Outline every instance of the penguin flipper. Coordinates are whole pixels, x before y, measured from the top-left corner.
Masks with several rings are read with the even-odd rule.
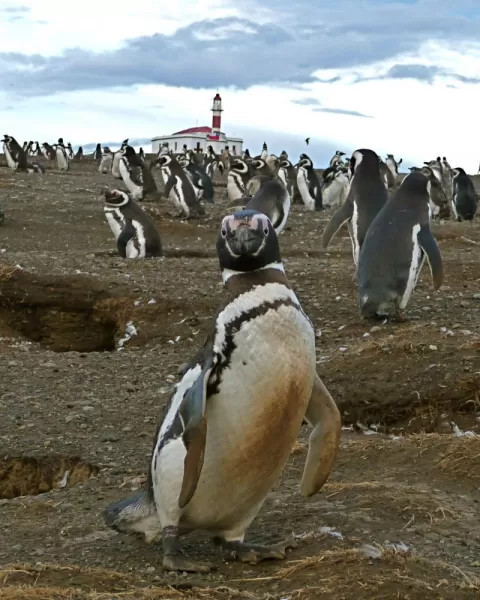
[[[444,274],[442,257],[437,243],[431,232],[430,228],[427,224],[426,226],[422,226],[417,236],[418,242],[421,248],[424,252],[428,261],[433,282],[434,288],[436,290],[440,287],[443,281]]]
[[[311,397],[305,415],[307,422],[314,427],[309,439],[309,447],[300,488],[303,495],[308,497],[318,492],[327,480],[331,471],[339,448],[341,431],[341,418],[339,410],[335,402],[320,378],[316,374],[314,382]]]
[[[176,182],[176,176],[172,174],[165,185],[164,190],[164,194],[166,198],[168,198]]]
[[[184,426],[182,437],[187,452],[184,461],[184,469],[182,486],[178,502],[180,508],[184,508],[191,499],[196,489],[203,465],[207,431],[207,422],[205,414],[207,394],[207,386],[210,375],[217,362],[216,356],[212,353],[205,361],[201,372],[191,387],[187,390],[179,409],[179,415]]]
[[[135,229],[131,220],[126,222],[125,226],[120,234],[117,239],[117,248],[119,253],[122,258],[126,258],[126,251],[127,245],[130,240],[135,237],[136,233]]]
[[[334,214],[327,225],[322,236],[321,244],[323,248],[327,248],[332,238],[345,223],[353,217],[353,203],[347,199],[345,202]]]

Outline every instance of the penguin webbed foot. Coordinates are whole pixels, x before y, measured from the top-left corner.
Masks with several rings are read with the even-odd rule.
[[[163,569],[170,571],[182,571],[198,573],[207,573],[215,569],[214,565],[205,564],[189,559],[182,550],[179,540],[179,531],[177,527],[173,526],[167,526],[162,531],[162,540],[164,556],[163,559]]]
[[[253,564],[257,564],[265,560],[284,560],[288,549],[296,548],[299,545],[293,540],[285,540],[272,544],[267,545],[259,544],[253,544],[237,541],[228,541],[215,537],[214,541],[224,549],[233,558],[241,562]]]

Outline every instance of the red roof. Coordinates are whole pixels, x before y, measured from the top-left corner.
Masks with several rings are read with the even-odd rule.
[[[207,126],[203,126],[199,127],[194,127],[179,131],[172,134],[173,135],[181,135],[186,134],[201,133],[210,134],[212,131],[211,127]]]

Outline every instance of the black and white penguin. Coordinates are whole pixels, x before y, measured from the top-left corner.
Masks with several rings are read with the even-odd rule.
[[[52,161],[56,159],[56,151],[54,147],[47,142],[42,143],[42,153],[48,160],[52,160]]]
[[[267,142],[264,142],[262,147],[262,151],[259,157],[265,161],[266,161],[267,158],[269,153],[268,152],[268,147],[266,143]]]
[[[245,160],[238,157],[233,157],[230,163],[227,179],[227,193],[229,201],[232,202],[241,198],[245,195],[247,183],[251,177],[252,173],[249,165]]]
[[[205,210],[198,200],[192,183],[189,177],[176,159],[176,158],[168,154],[165,154],[156,159],[153,164],[159,164],[164,184],[164,195],[172,201],[178,211],[177,217],[183,216],[188,219],[192,217],[205,215]]]
[[[269,176],[270,177],[275,175],[274,171],[269,165],[265,159],[260,158],[258,159],[254,159],[251,164],[253,169],[256,174],[261,175]]]
[[[342,206],[348,196],[350,185],[350,181],[346,173],[346,169],[338,166],[332,167],[328,167],[323,171],[322,176],[323,182],[322,193],[324,205],[333,208]]]
[[[26,146],[25,151],[25,153],[27,157],[33,153],[33,141],[29,141]]]
[[[94,158],[97,162],[100,162],[102,159],[103,158],[102,147],[100,143],[97,143],[96,148],[93,154]]]
[[[278,178],[263,176],[265,177],[256,193],[245,205],[245,210],[252,210],[260,212],[264,214],[268,217],[274,228],[277,235],[281,233],[285,226],[287,221],[290,209],[291,201],[290,195],[285,185]]]
[[[67,144],[66,149],[69,160],[73,160],[74,158],[74,154],[72,146],[70,142],[68,143]]]
[[[22,172],[43,174],[45,171],[44,167],[38,163],[33,163],[28,160],[24,150],[13,136],[5,134],[3,140],[3,151],[9,168],[17,172]]]
[[[299,192],[297,184],[297,174],[295,168],[291,162],[288,158],[283,158],[280,162],[277,176],[287,189],[289,193],[292,203],[298,201]]]
[[[60,138],[55,146],[55,151],[57,164],[57,168],[61,171],[69,171],[69,160],[67,150],[63,142],[63,138]]]
[[[37,140],[34,144],[32,152],[32,155],[38,156],[42,154],[41,148],[39,143]]]
[[[203,200],[209,203],[214,203],[214,188],[213,183],[203,166],[199,165],[195,159],[192,151],[189,151],[186,156],[185,170],[190,178],[198,200]]]
[[[207,573],[211,567],[192,560],[182,552],[179,536],[197,530],[205,531],[233,557],[243,562],[257,563],[265,559],[284,559],[288,542],[267,546],[245,542],[245,534],[283,470],[304,419],[313,427],[301,485],[302,495],[315,495],[329,477],[339,446],[341,419],[337,406],[316,373],[314,326],[304,312],[286,277],[281,260],[277,236],[268,218],[261,213],[244,210],[223,218],[217,240],[217,250],[226,296],[213,321],[211,330],[204,344],[192,358],[173,390],[162,421],[155,435],[145,492],[112,504],[103,512],[106,523],[118,532],[143,532],[148,543],[162,537],[164,569]]]
[[[150,194],[154,194],[158,191],[156,183],[150,169],[140,157],[136,153],[132,146],[126,145],[121,152],[122,154],[119,163],[119,170],[123,180],[128,189],[135,200],[140,201]]]
[[[145,154],[143,148],[144,147],[140,147],[139,152],[139,156],[143,162],[145,159]]]
[[[478,205],[478,198],[474,184],[463,168],[457,167],[452,170],[452,207],[455,217],[459,222],[464,220],[473,221],[477,211]]]
[[[396,183],[396,178],[386,163],[378,156],[379,162],[380,173],[385,186],[387,190],[394,188]]]
[[[122,258],[145,258],[163,256],[162,247],[160,237],[154,222],[144,210],[125,192],[116,189],[109,191],[105,191],[105,203],[104,210],[107,221],[115,237],[118,251]]]
[[[112,151],[107,147],[103,147],[103,153],[102,158],[99,165],[98,170],[100,173],[105,174],[111,173],[114,155]]]
[[[340,151],[337,150],[334,155],[331,159],[329,165],[329,167],[335,167],[338,165],[342,165],[343,158],[342,158],[345,154],[344,152]]]
[[[430,192],[430,200],[429,200],[432,218],[445,219],[450,217],[451,213],[449,200],[443,185],[440,182],[430,167],[424,165],[421,169],[411,168],[410,171],[419,170],[428,179],[431,185]]]
[[[396,182],[396,180],[399,175],[399,171],[398,169],[402,162],[403,162],[403,158],[402,158],[397,162],[393,154],[387,154],[386,160],[385,162],[387,166],[390,170]]]
[[[121,175],[119,166],[120,160],[123,155],[123,151],[128,145],[128,138],[122,142],[120,149],[113,153],[113,158],[111,168],[111,172],[113,176],[117,179],[122,179],[122,175]]]
[[[403,313],[415,287],[426,256],[429,263],[435,291],[439,288],[443,280],[443,266],[440,251],[430,229],[429,191],[431,184],[421,172],[414,171],[404,178],[399,188],[379,212],[368,229],[360,252],[358,266],[359,302],[361,314],[366,318],[382,318],[389,315],[392,308],[398,320],[403,320]]]
[[[304,204],[307,209],[311,211],[318,211],[323,210],[323,200],[321,186],[319,182],[318,177],[314,169],[312,160],[305,154],[301,154],[299,162],[295,166],[297,169],[297,185]]]
[[[371,149],[358,149],[352,155],[349,168],[352,174],[349,193],[345,202],[334,214],[325,228],[322,238],[322,247],[327,248],[332,238],[339,229],[346,223],[352,243],[353,264],[358,265],[358,257],[369,226],[380,210],[385,204],[388,198],[388,193],[380,174],[380,164],[378,155]]]
[[[78,160],[83,160],[84,157],[82,145],[81,147],[80,145],[75,155],[75,159]]]

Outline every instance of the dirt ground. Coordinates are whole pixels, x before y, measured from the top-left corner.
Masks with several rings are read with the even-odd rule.
[[[319,495],[304,500],[298,493],[309,428],[304,426],[285,472],[251,527],[249,538],[296,537],[298,544],[285,561],[248,565],[225,561],[220,552],[200,533],[184,540],[191,556],[216,563],[219,570],[206,576],[163,573],[161,548],[105,528],[101,513],[104,507],[142,487],[156,425],[178,370],[202,342],[222,292],[214,244],[220,219],[225,213],[222,184],[217,187],[216,205],[206,205],[207,218],[188,222],[171,219],[165,200],[145,203],[157,222],[167,257],[133,262],[116,257],[113,237],[103,215],[102,187],[123,187],[111,177],[99,174],[93,161],[73,162],[69,174],[58,173],[49,163],[45,176],[16,174],[0,166],[0,206],[5,214],[0,236],[0,599],[143,599],[170,598],[297,600],[312,598],[343,600],[480,598],[480,224],[445,222],[432,226],[445,262],[445,285],[433,294],[428,266],[424,269],[403,323],[367,323],[358,317],[350,243],[346,231],[339,232],[326,253],[320,247],[320,237],[331,212],[311,214],[295,204],[280,243],[286,270],[303,305],[318,329],[318,372],[340,406],[345,421],[341,449],[332,476]],[[133,323],[137,333],[124,342],[127,323]]]

